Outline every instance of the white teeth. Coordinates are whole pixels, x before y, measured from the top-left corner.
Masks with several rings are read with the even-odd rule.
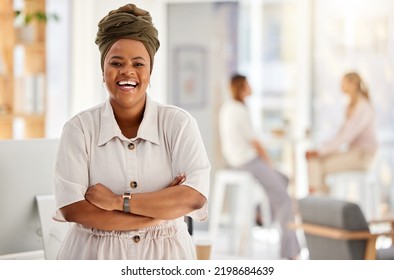
[[[122,86],[123,85],[136,86],[137,84],[137,82],[133,81],[119,81],[118,84]]]

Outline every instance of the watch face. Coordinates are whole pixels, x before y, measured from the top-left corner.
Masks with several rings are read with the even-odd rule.
[[[126,198],[130,199],[131,198],[131,194],[129,193],[125,193],[121,196],[125,199]]]
[[[125,193],[122,195],[123,199],[123,211],[127,213],[130,213],[130,206],[129,202],[130,204],[131,194],[129,193]]]

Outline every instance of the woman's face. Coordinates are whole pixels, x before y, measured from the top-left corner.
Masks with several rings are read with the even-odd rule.
[[[140,105],[144,107],[146,91],[150,81],[150,59],[149,54],[142,42],[130,39],[120,39],[113,44],[106,55],[104,62],[104,72],[103,74],[105,83],[110,95],[110,99],[112,106],[116,109],[120,108],[125,109],[129,109]]]
[[[345,77],[342,81],[342,91],[347,94],[353,94],[357,89],[355,83],[346,78]]]
[[[246,98],[252,94],[251,88],[250,85],[247,80],[244,80],[242,88],[242,90],[239,95],[240,95],[239,98],[243,101],[245,101]]]

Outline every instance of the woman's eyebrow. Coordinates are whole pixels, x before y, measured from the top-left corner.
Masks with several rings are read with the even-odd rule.
[[[132,60],[136,60],[141,59],[145,61],[145,58],[144,58],[140,56],[136,56],[138,57],[133,57]]]
[[[124,59],[124,58],[123,56],[115,55],[110,58],[111,59]],[[141,57],[142,56],[139,56],[131,58],[131,60],[136,60],[141,59],[145,61],[145,58]]]
[[[112,55],[110,59],[123,59],[123,57],[122,56],[114,55],[113,57]]]

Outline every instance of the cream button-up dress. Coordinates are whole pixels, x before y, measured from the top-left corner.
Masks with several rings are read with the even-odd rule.
[[[130,140],[122,134],[116,121],[109,100],[100,105],[80,113],[68,121],[64,126],[59,146],[55,170],[55,195],[58,208],[83,200],[88,187],[98,183],[105,185],[115,193],[120,194],[124,192],[137,193],[157,191],[169,185],[176,176],[182,173],[186,174],[186,180],[183,184],[195,189],[208,199],[210,179],[210,165],[196,120],[188,113],[177,107],[157,103],[147,95],[144,116],[136,137]],[[132,231],[106,231],[85,227],[79,224],[73,224],[63,242],[58,255],[60,259],[195,259],[195,249],[183,217],[175,220],[169,220],[159,225]],[[203,221],[207,219],[207,203],[204,207],[189,214],[194,220]],[[65,221],[58,209],[53,219]]]

